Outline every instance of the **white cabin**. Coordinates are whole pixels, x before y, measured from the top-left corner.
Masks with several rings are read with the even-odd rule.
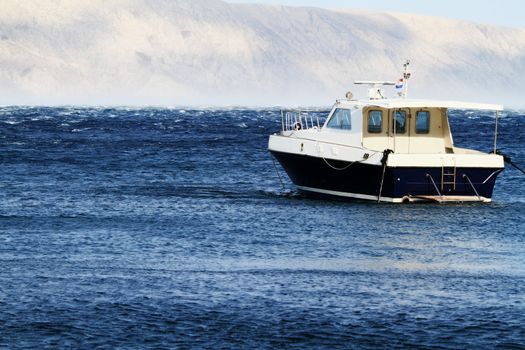
[[[455,148],[448,119],[448,109],[461,109],[502,111],[503,107],[499,105],[469,103],[449,101],[417,100],[397,99],[387,100],[338,100],[320,131],[318,139],[350,145],[359,146],[372,151],[382,151],[386,149],[391,149],[397,154],[448,154],[481,153],[477,151]],[[326,133],[326,137],[321,136]]]

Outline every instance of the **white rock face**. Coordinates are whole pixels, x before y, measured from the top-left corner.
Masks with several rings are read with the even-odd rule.
[[[412,58],[411,97],[441,98],[501,103],[513,106],[525,106],[525,30],[412,15],[237,4],[228,4],[218,0],[3,0],[0,12],[0,104],[219,105],[328,105],[351,89],[363,94],[362,88],[353,88],[352,82],[359,79],[392,80],[399,78],[405,58]]]

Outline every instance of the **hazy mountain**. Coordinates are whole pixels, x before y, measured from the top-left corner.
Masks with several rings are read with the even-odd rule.
[[[398,79],[405,58],[412,58],[411,97],[432,97],[499,102],[525,107],[525,30],[413,15],[347,11],[333,11],[314,8],[229,4],[216,0],[38,0],[2,0],[0,14],[0,104],[98,104],[229,105],[328,104],[351,88],[354,79]]]

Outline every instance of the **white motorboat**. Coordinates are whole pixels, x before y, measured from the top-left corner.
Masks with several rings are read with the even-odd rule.
[[[268,148],[284,169],[298,189],[307,193],[396,203],[417,201],[460,202],[470,201],[490,202],[497,176],[504,168],[504,158],[497,154],[497,126],[499,113],[504,108],[498,105],[448,101],[410,99],[406,98],[409,74],[407,61],[403,81],[398,84],[399,98],[386,99],[382,86],[395,85],[391,82],[363,81],[355,83],[370,85],[369,99],[357,100],[349,92],[346,99],[337,101],[323,124],[312,113],[296,110],[282,111],[282,130],[270,136]],[[448,113],[450,109],[495,111],[496,116],[493,152],[488,154],[476,150],[459,148],[454,145],[449,123]]]

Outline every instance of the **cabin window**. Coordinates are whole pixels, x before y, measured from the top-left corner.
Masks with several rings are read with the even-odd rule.
[[[430,125],[430,115],[429,111],[418,111],[416,115],[416,133],[419,134],[427,134],[429,133]]]
[[[336,109],[334,112],[327,125],[328,128],[339,129],[350,130],[351,128],[351,111],[348,109]]]
[[[404,134],[406,131],[406,122],[407,118],[406,111],[401,111],[399,110],[395,112],[395,116],[393,128],[394,132],[398,134]]]
[[[383,115],[382,111],[378,110],[373,110],[369,112],[368,119],[368,132],[371,133],[381,133],[382,129],[382,115]]]

